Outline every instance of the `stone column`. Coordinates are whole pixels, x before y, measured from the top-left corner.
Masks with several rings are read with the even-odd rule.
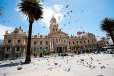
[[[50,39],[50,51],[53,52],[54,52],[53,45],[53,41],[54,40]]]

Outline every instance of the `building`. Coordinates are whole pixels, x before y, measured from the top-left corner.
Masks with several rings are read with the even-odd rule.
[[[97,41],[95,35],[94,35],[91,33],[81,32],[77,32],[77,36],[71,36],[69,39],[69,47],[72,53],[73,52],[77,52],[75,53],[79,52],[83,52],[87,50],[91,50],[91,51],[95,48],[96,48]]]
[[[27,37],[26,33],[22,31],[24,30],[21,29],[21,27],[17,28],[15,28],[15,29],[13,32],[9,33],[8,32],[8,31],[5,32],[3,45],[4,49],[4,58],[7,58],[5,59],[9,58],[13,59],[11,58],[17,58],[23,56],[24,56],[25,49],[26,45],[26,41]]]
[[[53,16],[50,21],[50,25],[49,29],[50,31],[47,36],[40,35],[36,35],[32,36],[31,49],[32,54],[36,56],[42,51],[55,52],[61,53],[67,51],[68,47],[69,47],[68,44],[68,34],[65,33],[59,29],[56,19],[53,17],[55,16]],[[8,31],[5,32],[3,45],[4,49],[4,58],[12,58],[10,59],[20,57],[24,56],[27,44],[27,35],[25,31],[24,33],[22,29],[21,28],[21,27],[17,28],[15,28],[15,29],[13,32],[9,33],[8,32]]]
[[[90,33],[82,33],[74,37],[72,37],[68,36],[68,34],[64,32],[59,29],[59,26],[56,20],[57,19],[53,17],[55,16],[53,16],[50,21],[50,23],[49,32],[47,36],[40,35],[36,35],[32,36],[31,45],[31,51],[32,55],[37,56],[38,56],[40,52],[45,51],[49,52],[50,53],[56,53],[73,52],[79,52],[85,48],[89,48],[90,49],[94,48],[95,43],[96,45],[96,40],[95,35],[94,35]],[[25,31],[24,33],[20,26],[19,28],[15,28],[14,32],[8,33],[8,31],[5,32],[3,46],[4,49],[3,54],[4,59],[6,59],[22,57],[25,55],[27,43],[27,35]]]
[[[61,31],[62,30],[58,28],[58,25],[56,20],[53,16],[50,22],[50,28],[49,26],[50,31],[48,35],[50,47],[50,51],[53,52],[65,52],[68,48],[68,34],[65,33]]]

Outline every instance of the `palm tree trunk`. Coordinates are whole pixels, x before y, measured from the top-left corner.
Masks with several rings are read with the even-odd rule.
[[[27,64],[31,62],[31,49],[30,51],[31,47],[31,40],[32,30],[32,26],[33,22],[29,21],[29,26],[28,39],[27,48],[26,52],[26,56],[25,63]]]
[[[113,32],[110,32],[111,39],[112,39],[114,45],[114,37]]]

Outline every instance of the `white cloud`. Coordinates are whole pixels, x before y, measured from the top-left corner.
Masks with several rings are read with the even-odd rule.
[[[3,35],[5,34],[5,31],[11,32],[13,29],[12,27],[2,25],[1,23],[0,25],[0,29],[1,27],[0,32],[0,39],[3,39]]]
[[[55,4],[53,7],[56,12],[60,12],[62,10],[63,6],[64,5]]]
[[[63,13],[61,11],[63,6],[58,4],[56,4],[51,7],[49,7],[45,6],[43,10],[43,17],[42,22],[45,23],[45,26],[48,27],[50,26],[50,20],[52,17],[53,16],[56,18],[58,23],[63,19]]]
[[[26,21],[27,19],[26,15],[24,13],[23,15],[23,11],[22,13],[18,6],[14,9],[19,13],[16,14],[20,14],[18,16],[21,20]],[[17,4],[21,2],[19,0],[19,2]]]
[[[45,24],[42,26],[46,26],[48,28],[50,25],[50,20],[52,17],[53,16],[56,18],[58,23],[63,19],[63,13],[61,12],[63,7],[63,5],[57,4],[54,5],[50,7],[46,6],[43,7],[43,19],[40,21]],[[26,20],[26,16],[21,12],[19,14],[21,15],[20,18],[25,21]],[[18,12],[21,10],[17,7],[16,10]],[[43,2],[39,3],[43,5]]]

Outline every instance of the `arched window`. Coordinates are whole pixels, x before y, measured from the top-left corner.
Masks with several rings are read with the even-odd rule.
[[[73,43],[74,44],[75,44],[74,40]]]
[[[42,45],[42,41],[40,41],[40,45]]]
[[[89,44],[89,39],[88,42]]]

